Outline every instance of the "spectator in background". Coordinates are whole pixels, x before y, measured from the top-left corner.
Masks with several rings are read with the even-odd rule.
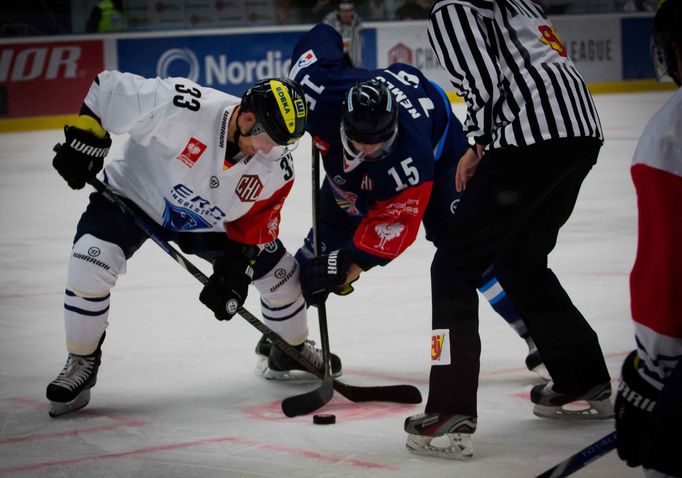
[[[425,6],[421,0],[406,0],[396,11],[396,15],[399,20],[408,20],[412,19],[414,20],[424,19],[428,18],[429,8]]]
[[[91,11],[88,19],[86,23],[86,33],[125,31],[126,27],[126,15],[122,0],[101,0]]]
[[[331,12],[324,17],[323,23],[331,26],[342,35],[344,53],[344,57],[349,67],[362,67],[362,39],[361,37],[362,23],[360,16],[355,12],[353,1],[347,0],[339,0],[335,11]]]

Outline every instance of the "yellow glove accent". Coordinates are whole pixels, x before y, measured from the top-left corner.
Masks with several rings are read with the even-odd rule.
[[[98,138],[106,138],[107,133],[102,127],[98,121],[92,117],[87,115],[79,115],[73,125],[73,127],[89,132]]]

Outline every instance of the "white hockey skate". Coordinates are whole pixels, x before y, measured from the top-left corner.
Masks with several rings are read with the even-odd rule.
[[[535,404],[533,412],[536,416],[548,418],[588,420],[614,418],[614,410],[611,395],[612,391],[610,382],[598,385],[583,393],[577,394],[567,394],[555,392],[553,388],[553,381],[543,385],[537,385],[531,389],[531,401]]]
[[[96,385],[97,374],[101,361],[101,345],[104,339],[103,335],[96,351],[89,355],[83,356],[69,354],[65,365],[59,374],[47,387],[46,396],[49,401],[49,416],[55,417],[76,411],[86,406],[90,400],[90,389]]]
[[[432,414],[422,413],[406,418],[403,429],[408,433],[406,448],[412,453],[424,456],[430,456],[454,460],[467,460],[473,456],[473,447],[471,436],[476,428],[476,418],[464,415],[448,414]]]
[[[270,352],[266,362],[266,366],[262,370],[263,377],[269,380],[287,381],[296,380],[304,380],[317,379],[317,376],[309,372],[301,365],[279,349],[271,344],[270,348]],[[323,371],[323,358],[321,349],[315,347],[315,342],[307,339],[303,344],[294,347],[306,358],[321,371]],[[331,354],[332,374],[335,378],[342,374],[342,365],[339,357],[333,353]]]

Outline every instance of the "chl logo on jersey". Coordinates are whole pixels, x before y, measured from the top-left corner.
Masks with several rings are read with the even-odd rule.
[[[197,139],[192,137],[189,141],[184,149],[177,158],[190,168],[196,163],[207,147],[207,146]]]
[[[263,189],[263,184],[257,175],[243,175],[240,179],[235,189],[235,192],[242,202],[255,202],[259,196]]]

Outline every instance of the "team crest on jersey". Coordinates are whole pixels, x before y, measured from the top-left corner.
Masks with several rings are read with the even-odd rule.
[[[436,329],[432,331],[431,344],[431,365],[450,365],[451,361],[450,356],[450,352],[449,329]]]
[[[202,154],[206,150],[207,146],[197,139],[192,137],[187,144],[184,149],[177,158],[190,168],[197,162]]]
[[[255,202],[259,196],[263,189],[263,184],[257,175],[243,175],[240,179],[235,189],[235,192],[242,202]]]
[[[385,223],[377,224],[374,228],[375,232],[379,239],[379,241],[374,247],[382,251],[385,251],[385,248],[388,242],[393,240],[401,236],[405,229],[404,225],[398,222],[392,223]]]
[[[565,57],[567,56],[567,50],[563,43],[559,37],[557,32],[555,28],[551,26],[547,25],[542,25],[537,28],[541,35],[540,40],[543,44],[544,43],[549,46],[559,54],[560,56]]]
[[[166,199],[164,197],[165,207],[163,215],[164,222],[163,227],[170,230],[183,232],[200,229],[210,229],[211,225],[207,222],[198,214],[188,208],[175,206]]]

